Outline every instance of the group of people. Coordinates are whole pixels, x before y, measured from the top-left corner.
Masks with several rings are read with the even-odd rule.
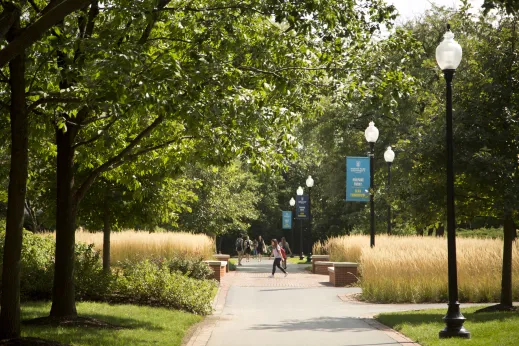
[[[242,267],[242,259],[245,258],[246,262],[249,262],[251,255],[257,258],[260,263],[263,255],[268,253],[268,249],[261,235],[257,240],[251,240],[248,235],[240,235],[236,241],[236,250],[238,254],[238,265]],[[287,277],[288,273],[286,272],[287,264],[287,256],[292,254],[289,244],[283,236],[279,243],[276,238],[271,240],[271,250],[269,258],[274,257],[271,279],[273,277],[278,267]]]
[[[260,235],[257,240],[251,240],[248,235],[244,236],[240,235],[236,241],[236,250],[238,254],[238,265],[242,266],[241,262],[244,257],[247,263],[249,262],[252,255],[252,259],[257,258],[260,263],[262,259],[262,255],[267,253],[267,248],[264,241]]]

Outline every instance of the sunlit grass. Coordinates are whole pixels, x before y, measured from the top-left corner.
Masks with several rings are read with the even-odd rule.
[[[332,261],[348,261],[360,263],[362,296],[365,300],[380,302],[438,302],[447,300],[447,270],[448,266],[447,243],[446,238],[420,237],[377,236],[375,248],[370,248],[369,236],[342,236],[344,237],[331,238],[323,244],[317,244],[314,248],[314,253],[329,253]],[[457,262],[460,300],[475,302],[490,302],[499,300],[500,294],[502,255],[502,240],[487,239],[457,238]],[[515,299],[519,299],[519,245],[516,241],[513,256],[513,290]]]
[[[445,325],[442,319],[446,313],[446,309],[440,309],[391,313],[385,313],[377,316],[377,320],[386,325],[402,333],[423,346],[448,346],[453,345],[488,346],[492,345],[507,346],[514,346],[518,345],[519,335],[519,313],[504,312],[484,313],[474,313],[479,307],[470,307],[472,308],[462,309],[462,313],[467,319],[464,325],[471,334],[471,340],[459,339],[439,339],[438,335],[439,331],[443,329]]]
[[[174,346],[181,345],[183,336],[191,325],[200,321],[202,317],[188,313],[160,308],[130,305],[111,305],[104,303],[81,302],[77,304],[78,314],[83,317],[91,317],[123,327],[122,329],[102,329],[91,327],[62,327],[40,326],[22,326],[22,337],[36,337],[73,345],[101,345],[105,346],[128,345],[170,345]],[[40,302],[22,303],[22,319],[30,319],[47,316],[50,309],[50,303]]]

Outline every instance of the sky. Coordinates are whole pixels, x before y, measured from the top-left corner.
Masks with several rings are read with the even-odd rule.
[[[392,3],[396,7],[399,12],[401,17],[400,20],[411,19],[424,13],[426,10],[431,8],[431,2],[439,5],[456,8],[460,7],[461,1],[457,0],[386,0],[387,3]],[[481,7],[483,0],[468,0],[474,7]]]

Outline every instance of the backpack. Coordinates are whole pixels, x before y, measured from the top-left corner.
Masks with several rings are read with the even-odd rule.
[[[250,249],[250,240],[246,240],[245,243],[245,247],[246,249]]]
[[[243,246],[242,248],[243,242],[244,241],[240,238],[239,237],[236,241],[236,250],[239,251],[243,251]]]
[[[285,259],[287,258],[285,249],[282,247],[280,247],[280,253],[282,258]]]

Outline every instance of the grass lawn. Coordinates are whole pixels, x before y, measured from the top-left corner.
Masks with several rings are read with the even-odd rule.
[[[303,260],[300,260],[298,255],[295,255],[293,258],[289,257],[288,258],[288,263],[297,264],[311,264],[311,262],[307,262],[306,258],[305,256]]]
[[[81,302],[76,304],[79,316],[94,318],[124,327],[124,329],[101,329],[90,327],[61,327],[39,326],[22,326],[22,337],[34,337],[53,340],[74,345],[101,345],[105,346],[116,345],[180,345],[183,337],[190,326],[201,321],[202,317],[188,313],[160,308],[130,305],[111,305],[104,303]],[[22,320],[48,316],[50,309],[50,302],[31,302],[22,304]]]
[[[386,325],[398,331],[424,346],[446,346],[455,345],[488,346],[494,345],[505,346],[514,346],[519,344],[519,313],[504,312],[488,313],[473,313],[481,307],[472,307],[461,310],[467,320],[464,324],[465,328],[471,333],[471,340],[457,339],[438,339],[438,332],[443,329],[445,325],[442,319],[446,313],[446,309],[432,310],[413,311],[394,313],[385,313],[377,316],[377,320]]]

